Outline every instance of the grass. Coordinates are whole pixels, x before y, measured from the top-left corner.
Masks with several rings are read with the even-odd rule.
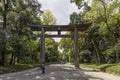
[[[25,70],[39,66],[38,64],[16,64],[16,65],[2,66],[0,66],[0,74],[8,73],[12,72],[16,72]]]
[[[106,72],[115,74],[120,75],[120,63],[116,64],[82,64],[79,66],[86,67],[96,69],[103,72]]]
[[[108,67],[106,70],[106,72],[112,73],[120,75],[120,63],[119,65],[111,66],[113,67]]]

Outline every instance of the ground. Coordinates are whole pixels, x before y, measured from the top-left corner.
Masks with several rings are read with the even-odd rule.
[[[40,70],[37,68],[32,69],[20,72],[14,73],[4,74],[0,75],[0,80],[120,80],[120,76],[117,76],[106,73],[101,72],[89,69],[84,68],[78,69],[76,69],[72,66],[74,65],[62,64],[56,64],[52,65],[46,66],[46,70],[45,74],[41,74],[41,70]]]

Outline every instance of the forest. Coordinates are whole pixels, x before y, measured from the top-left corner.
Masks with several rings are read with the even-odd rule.
[[[33,37],[33,33],[35,33],[39,34],[39,32],[32,32],[28,24],[50,25],[56,25],[57,20],[51,12],[50,10],[41,10],[41,6],[43,6],[37,1],[39,0],[0,0],[0,66],[14,65],[21,64],[39,64],[40,49],[40,45],[39,44],[40,40]],[[73,24],[79,24],[92,23],[92,24],[88,30],[83,32],[79,32],[79,35],[83,35],[84,37],[79,38],[79,54],[80,60],[79,58],[80,63],[92,63],[99,64],[104,63],[108,64],[113,63],[119,63],[120,61],[120,1],[118,0],[92,0],[92,4],[90,5],[89,6],[87,2],[81,2],[84,0],[70,0],[71,3],[75,3],[78,7],[79,9],[83,8],[81,12],[78,13],[74,12],[70,15],[70,21],[68,25]],[[45,41],[45,55],[46,63],[57,63],[61,61],[62,60],[66,62],[72,63],[74,62],[73,45],[73,39],[71,38],[62,38],[59,42],[55,42],[55,40],[51,38],[46,38]],[[70,32],[66,32],[66,34],[70,34]],[[58,48],[62,50],[63,51],[59,51]]]

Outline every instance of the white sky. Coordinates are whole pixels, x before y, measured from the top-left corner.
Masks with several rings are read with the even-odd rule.
[[[54,16],[55,16],[57,20],[57,24],[62,25],[67,25],[69,22],[69,18],[70,14],[72,14],[74,12],[79,12],[80,10],[79,11],[77,7],[74,3],[70,3],[70,0],[38,0],[42,5],[42,10],[46,10],[47,9],[51,11]]]

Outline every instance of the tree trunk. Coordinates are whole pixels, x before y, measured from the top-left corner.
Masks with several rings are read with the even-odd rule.
[[[116,51],[116,63],[120,62],[119,61],[119,55]]]
[[[7,11],[8,5],[5,1],[5,0],[4,1],[4,5],[3,18],[3,30],[7,29],[6,28],[7,16]],[[6,42],[3,43],[4,48],[1,54],[1,55],[2,60],[1,58],[1,64],[4,65],[5,65],[6,53]],[[6,35],[5,38],[6,40]]]
[[[13,60],[13,65],[15,65],[16,61],[16,57],[14,55]]]
[[[18,53],[19,55],[17,57],[17,62],[19,65],[20,61],[20,53]]]
[[[1,56],[1,65],[5,66],[3,65],[5,65],[5,61],[6,55],[5,56],[5,51],[6,50],[2,51]]]
[[[10,63],[8,64],[12,65],[13,63],[13,58],[14,60],[13,52],[11,56]]]
[[[110,33],[112,34],[115,44],[117,43],[119,39],[117,39],[117,37],[115,33],[113,33],[115,32],[111,30],[109,25],[107,21],[106,22],[107,28]],[[119,53],[116,52],[115,54],[116,56],[116,63],[119,62]]]
[[[120,53],[120,42],[118,40],[118,44],[117,42],[115,50],[116,52],[116,62],[117,64],[120,60],[119,61]]]
[[[98,64],[102,63],[101,62],[99,51],[93,39],[91,39],[93,45],[96,52],[97,60]]]

